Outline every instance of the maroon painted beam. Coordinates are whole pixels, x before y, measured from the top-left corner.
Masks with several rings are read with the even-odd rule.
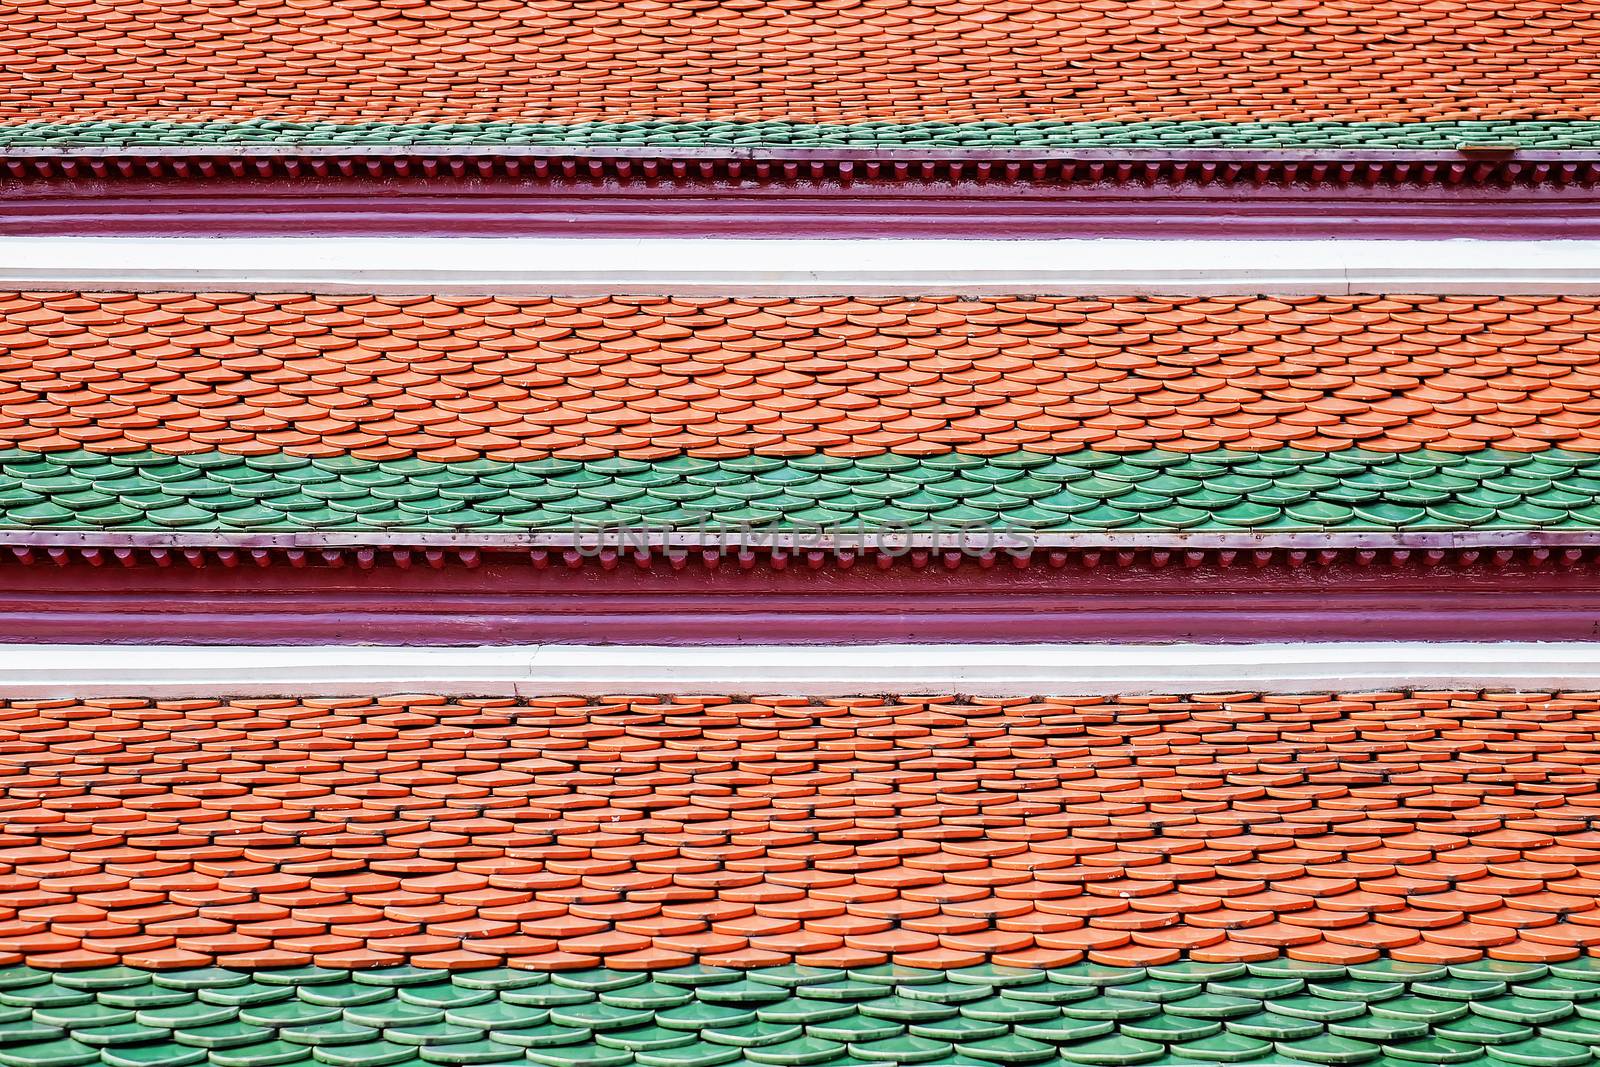
[[[216,565],[179,554],[154,562],[0,564],[0,639],[7,642],[496,644],[501,643],[1018,642],[1372,640],[1600,640],[1600,566],[1524,552],[1431,566],[1424,556],[1350,555],[1313,567],[1282,553],[1211,558],[1193,566],[1116,565],[1114,558],[1078,559],[1060,567],[971,566],[863,567],[711,564],[696,554],[671,567],[533,565],[526,554],[443,555],[436,567],[420,557],[409,567],[331,563],[345,557],[302,556],[301,566]]]
[[[260,174],[148,174],[143,164],[129,173],[17,174],[0,165],[0,235],[215,236],[341,235],[845,237],[849,236],[1046,238],[1359,237],[1593,238],[1600,235],[1600,167],[1570,165],[1570,180],[1555,180],[1568,166],[1541,165],[1508,182],[1449,182],[1388,174],[1334,181],[1338,168],[1305,174],[1189,164],[1128,172],[1107,164],[1052,164],[1037,176],[1027,167],[1014,176],[945,170],[927,175],[878,166],[874,177],[863,167],[844,175],[824,165],[730,176],[724,167],[649,176],[614,159],[597,169],[568,174],[562,165],[467,173],[379,172],[289,174],[275,163]]]

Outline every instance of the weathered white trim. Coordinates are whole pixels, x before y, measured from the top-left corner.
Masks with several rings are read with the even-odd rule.
[[[1054,240],[462,238],[148,238],[0,237],[0,286],[28,289],[157,289],[531,295],[673,294],[711,296],[761,295],[1054,294],[1126,294],[1217,295],[1248,293],[1332,295],[1383,292],[1450,294],[1600,294],[1600,241],[1528,240]]]
[[[554,645],[467,648],[339,646],[295,647],[0,645],[0,697],[362,695],[405,693],[512,695],[651,693],[788,694],[830,696],[892,692],[991,695],[1251,691],[1305,692],[1452,687],[1600,689],[1600,643],[1372,643],[1197,645],[882,645],[699,647]]]

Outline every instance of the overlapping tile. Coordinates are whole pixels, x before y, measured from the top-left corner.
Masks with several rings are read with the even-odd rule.
[[[253,973],[217,969],[155,974],[124,968],[52,976],[23,968],[0,971],[0,1031],[9,1041],[0,1056],[6,1067],[144,1067],[155,1064],[273,1065],[538,1064],[548,1067],[693,1067],[870,1063],[1003,1064],[1481,1064],[1487,1067],[1581,1067],[1600,1049],[1600,969],[1588,958],[1562,963],[1408,964],[1386,959],[1350,966],[1267,958],[1237,965],[1184,962],[1148,967],[1069,966],[1042,972],[976,966],[943,972],[885,968],[671,969],[652,976],[606,969],[550,975],[510,970],[445,975],[406,967],[370,972],[307,968]]]
[[[1279,955],[1326,966],[1393,960],[1441,967],[1489,959],[1534,965],[1572,960],[1600,945],[1600,839],[1595,836],[1600,695],[1429,692],[1050,700],[641,698],[447,701],[442,698],[10,702],[0,718],[1,961],[48,969],[334,968],[657,970],[678,967],[1072,967],[1254,962]]]
[[[0,452],[0,530],[211,532],[218,535],[310,531],[358,531],[379,541],[402,532],[554,532],[580,538],[599,529],[699,533],[754,538],[766,529],[1059,532],[1307,532],[1590,531],[1600,528],[1600,455],[1588,452],[1376,452],[1358,449],[1330,454],[1285,448],[1259,453],[1222,450],[1194,455],[1154,450],[1123,455],[1087,450],[1055,456],[1023,450],[990,457],[954,453],[929,456],[701,458],[436,462],[413,458],[387,462],[330,457],[195,455]]]
[[[71,124],[76,143],[104,143],[126,137],[128,122],[167,123],[168,135],[208,122],[253,122],[255,137],[338,139],[340,124],[371,124],[357,132],[374,139],[411,137],[416,124],[468,124],[459,137],[476,141],[503,125],[603,123],[586,134],[600,144],[668,130],[670,138],[702,144],[767,139],[769,126],[868,125],[868,138],[936,145],[950,138],[1031,142],[1035,123],[1307,123],[1314,143],[1330,124],[1384,130],[1391,125],[1481,120],[1492,138],[1503,121],[1559,134],[1562,121],[1593,120],[1600,95],[1594,73],[1600,14],[1592,0],[1573,3],[1403,0],[1262,7],[1245,3],[1032,4],[594,3],[368,5],[342,0],[306,5],[211,4],[201,16],[171,0],[100,6],[32,0],[8,6],[0,17],[0,39],[9,57],[0,81],[0,122]],[[1188,138],[1189,129],[1158,127],[1133,134],[1155,143]]]
[[[1599,302],[1565,297],[904,300],[519,300],[285,295],[12,293],[0,303],[0,486],[0,526],[11,529],[249,531],[545,531],[625,524],[674,529],[755,524],[1075,531],[1576,530],[1600,526]]]
[[[1435,297],[918,300],[601,298],[585,300],[214,294],[12,294],[0,294],[0,442],[31,450],[205,452],[434,460],[766,455],[1064,451],[1342,449],[1475,451],[1480,449],[1600,451],[1600,300],[1562,297]]]

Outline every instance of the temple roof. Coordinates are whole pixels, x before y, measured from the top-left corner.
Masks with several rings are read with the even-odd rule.
[[[154,294],[11,294],[0,306],[8,356],[0,368],[0,507],[11,530],[406,531],[505,533],[636,523],[667,530],[754,523],[1027,529],[1060,532],[1592,530],[1600,527],[1599,303],[1558,297],[1173,298],[960,300],[526,299],[158,293]]]
[[[1462,143],[1591,148],[1600,138],[1600,5],[1542,0],[1304,0],[1266,5],[1233,0],[936,3],[644,0],[623,3],[502,0],[247,2],[25,0],[0,12],[0,145],[505,143],[586,147],[613,145],[867,144],[929,146],[1192,146],[1196,145],[1454,147]]]

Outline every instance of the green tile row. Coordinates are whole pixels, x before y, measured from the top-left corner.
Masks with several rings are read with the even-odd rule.
[[[1600,528],[1600,455],[1556,450],[1530,454],[1504,451],[1387,453],[1353,450],[1329,454],[1286,448],[1262,453],[1218,451],[1193,455],[1156,450],[1124,455],[1087,450],[1056,456],[1022,451],[987,457],[969,455],[704,459],[700,458],[441,462],[196,454],[0,451],[0,528],[238,531],[349,530],[555,532],[620,526],[737,533],[743,526],[788,528],[1055,531],[1426,531]]]
[[[1138,1064],[1477,1065],[1484,1067],[1581,1067],[1600,1051],[1600,960],[1545,965],[1488,961],[1447,967],[1383,960],[1347,967],[1281,959],[1249,964],[1182,962],[1144,968],[1116,968],[1084,963],[1047,971],[984,966],[945,972],[883,966],[849,971],[790,966],[745,972],[702,967],[648,973],[596,970],[551,974],[506,968],[452,973],[407,967],[352,972],[312,968],[242,972],[218,968],[160,973],[117,967],[52,974],[20,966],[0,970],[0,1064],[4,1067],[385,1067],[392,1064],[690,1067],[924,1064],[939,1067],[1065,1064],[1109,1067]]]
[[[783,121],[679,121],[659,119],[574,123],[503,121],[463,123],[377,122],[354,124],[259,119],[243,122],[36,122],[0,127],[0,147],[52,147],[260,145],[366,145],[447,144],[568,147],[639,146],[682,147],[727,146],[1012,148],[1171,147],[1348,147],[1453,149],[1471,143],[1512,144],[1528,148],[1581,149],[1600,146],[1600,121],[1494,119],[1427,122],[1219,122],[1215,121],[894,123],[821,124]]]

